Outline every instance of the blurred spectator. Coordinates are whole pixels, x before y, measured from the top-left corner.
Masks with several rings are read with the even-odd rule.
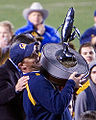
[[[13,35],[14,26],[13,25],[10,21],[1,21],[0,24],[0,54],[1,52],[0,57],[0,65],[1,65],[5,62],[9,55],[9,50],[11,43],[11,39]]]
[[[11,39],[13,35],[13,31],[14,27],[12,23],[9,21],[4,21],[0,22],[0,48],[4,48],[8,46],[10,43]]]
[[[94,60],[96,57],[95,51],[93,47],[90,42],[86,43],[85,43],[80,46],[79,51],[79,52],[84,58],[89,65],[90,61],[91,63],[93,59]]]
[[[90,110],[96,110],[96,61],[95,60],[93,61],[89,64],[89,77],[90,81],[89,79],[90,83],[90,86],[89,86],[77,96],[75,106],[75,120],[79,120],[80,119],[80,115],[84,112]]]
[[[28,45],[23,43],[19,43],[19,44],[14,43],[11,47],[10,52],[10,58],[8,59],[7,60],[0,68],[0,120],[24,120],[25,116],[23,108],[22,93],[22,92],[26,86],[27,83],[29,79],[29,76],[24,76],[20,78],[20,73],[21,73],[19,68],[20,64],[23,60],[25,58],[31,56],[32,53],[34,48],[34,43]]]
[[[31,6],[28,8],[27,8],[23,11],[23,15],[26,21],[27,21],[27,25],[22,27],[23,28],[18,29],[15,33],[15,35],[18,35],[22,33],[31,33],[34,37],[37,33],[38,35],[43,37],[41,44],[41,49],[43,45],[47,43],[59,43],[60,41],[59,35],[57,31],[56,33],[56,29],[50,26],[44,24],[45,21],[48,16],[48,12],[45,8],[44,10],[42,6],[39,2],[33,2]]]
[[[90,42],[91,40],[94,41],[93,39],[96,39],[96,9],[94,12],[94,26],[86,30],[82,35],[80,39],[80,44],[83,44],[87,42]]]
[[[92,110],[88,110],[90,111],[83,112],[81,115],[79,120],[96,120],[96,111]]]
[[[89,66],[90,62],[91,62],[95,60],[96,58],[96,54],[93,47],[90,42],[86,43],[85,43],[80,46],[79,51],[79,52],[84,58],[88,64]],[[80,82],[82,86],[77,90],[76,94],[78,95],[79,94],[89,86],[89,79],[90,78],[86,77],[87,76],[86,74],[85,79],[84,77]]]

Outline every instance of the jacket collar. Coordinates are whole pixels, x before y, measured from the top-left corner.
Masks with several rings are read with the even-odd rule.
[[[14,64],[8,59],[7,60],[5,63],[5,65],[6,65],[11,69],[17,71],[18,71],[18,70]]]

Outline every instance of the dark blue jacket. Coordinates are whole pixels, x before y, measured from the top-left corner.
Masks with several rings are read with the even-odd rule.
[[[92,36],[96,36],[96,27],[94,26],[90,28],[85,31],[82,35],[80,39],[80,44],[83,44],[87,42],[90,42],[92,38]]]
[[[34,104],[29,100],[28,93],[29,93],[25,88],[23,95],[23,104],[24,108],[27,118],[27,120],[72,120],[72,118],[69,112],[68,107],[70,101],[72,96],[72,94],[74,90],[75,82],[72,80],[68,80],[65,86],[62,90],[61,93],[49,80],[45,79],[45,77],[39,73],[32,72],[25,75],[29,75],[30,78],[28,82],[28,86],[33,99],[35,100],[35,104]]]
[[[25,117],[24,116],[23,104],[21,103],[23,102],[22,99],[23,95],[22,97],[22,92],[18,93],[15,92],[15,85],[17,84],[18,80],[20,77],[20,75],[17,69],[12,63],[9,59],[1,66],[0,67],[0,120],[24,120]]]
[[[60,42],[60,38],[58,32],[56,32],[56,29],[47,25],[45,25],[45,33],[41,36],[45,39],[42,40],[41,49],[43,45],[47,43],[59,43]],[[30,32],[34,30],[34,27],[32,23],[28,21],[27,25],[19,29],[15,32],[15,35],[20,35],[18,34]]]

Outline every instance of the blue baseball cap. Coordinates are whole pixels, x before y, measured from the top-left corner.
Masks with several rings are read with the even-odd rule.
[[[94,16],[96,16],[96,9],[94,12]]]
[[[12,61],[17,65],[18,65],[18,63],[22,62],[24,58],[31,56],[31,55],[34,50],[34,43],[28,44],[22,43],[18,43],[20,44],[16,44],[11,47],[9,55]]]

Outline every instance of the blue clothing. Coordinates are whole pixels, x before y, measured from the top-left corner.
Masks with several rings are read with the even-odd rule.
[[[92,38],[92,36],[96,36],[96,26],[94,26],[90,28],[85,31],[82,35],[80,39],[80,43],[81,45],[87,42],[90,42]]]
[[[25,74],[27,75],[31,78],[28,81],[28,85],[32,96],[36,103],[35,105],[29,100],[27,90],[25,89],[23,93],[23,104],[26,115],[27,116],[27,120],[72,120],[72,118],[68,109],[68,106],[72,96],[72,94],[74,90],[75,82],[73,80],[69,80],[67,81],[65,86],[62,90],[61,92],[48,80],[39,72],[33,72]]]
[[[60,43],[60,38],[58,32],[56,34],[56,29],[51,27],[47,25],[45,25],[45,33],[41,36],[45,39],[42,40],[41,47],[41,49],[43,45],[47,43]],[[18,34],[26,33],[30,32],[34,30],[34,26],[33,25],[30,21],[28,21],[26,26],[23,27],[19,29],[15,32],[15,35],[20,35]]]

